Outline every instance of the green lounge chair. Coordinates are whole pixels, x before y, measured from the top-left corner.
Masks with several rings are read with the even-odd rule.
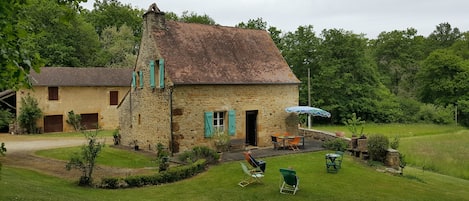
[[[289,169],[282,168],[281,167],[280,172],[282,176],[282,179],[280,187],[280,193],[285,194],[291,194],[295,195],[297,190],[299,190],[298,185],[299,187],[299,179],[297,175],[296,176],[296,171]]]

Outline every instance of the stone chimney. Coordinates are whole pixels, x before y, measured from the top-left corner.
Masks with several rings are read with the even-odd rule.
[[[150,5],[148,9],[143,16],[144,20],[144,24],[145,22],[147,27],[149,25],[152,30],[162,29],[166,29],[165,18],[165,13],[160,11],[161,10],[157,7],[156,3],[154,3]]]

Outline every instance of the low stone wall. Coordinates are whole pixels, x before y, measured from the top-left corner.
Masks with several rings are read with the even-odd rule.
[[[336,139],[334,138],[339,138],[335,133],[331,133],[331,132],[317,130],[304,128],[299,128],[299,134],[304,136],[306,137],[310,137],[316,140],[324,141],[331,140]],[[349,138],[343,137],[339,137],[344,140],[348,143],[350,140]]]
[[[299,128],[299,134],[304,136],[307,137],[314,138],[312,139],[323,141],[332,140],[336,138],[340,138],[347,142],[349,144],[351,144],[351,139],[349,138],[344,137],[340,137],[335,134],[330,132],[311,129],[303,128]],[[399,169],[400,160],[399,159],[399,150],[389,149],[388,148],[386,156],[385,165],[394,169]],[[359,154],[355,155],[353,151],[352,151],[352,155],[354,155],[363,159],[368,159],[368,157],[363,157],[362,152],[367,154],[365,155],[368,156],[367,146],[366,139],[358,139],[357,147],[356,150]],[[348,151],[349,151],[353,150],[350,146]]]

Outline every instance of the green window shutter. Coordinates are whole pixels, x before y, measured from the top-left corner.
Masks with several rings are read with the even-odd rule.
[[[132,85],[131,83],[132,88],[135,88],[136,86],[136,72],[134,72],[136,71],[132,72]]]
[[[228,131],[229,135],[233,136],[234,134],[235,136],[236,130],[236,119],[235,110],[232,110],[228,111],[228,119],[229,127]]]
[[[162,57],[159,61],[159,88],[162,89],[164,88],[164,71],[165,73],[164,66],[164,60]]]
[[[211,112],[205,112],[204,115],[205,134],[206,135],[204,136],[208,138],[213,136],[213,113]]]
[[[154,89],[156,85],[155,84],[155,63],[152,59],[150,62],[150,86],[153,90]]]
[[[143,78],[143,72],[141,71],[139,71],[140,83],[140,87],[142,90],[144,85]]]

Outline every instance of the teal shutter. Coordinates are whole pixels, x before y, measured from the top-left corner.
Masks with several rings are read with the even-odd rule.
[[[132,88],[135,88],[136,86],[136,72],[134,72],[136,71],[132,72],[132,85],[131,83]]]
[[[153,90],[154,89],[156,85],[155,84],[155,63],[152,59],[150,62],[150,86]]]
[[[143,72],[141,71],[139,71],[140,83],[140,87],[142,90],[144,85],[143,78]]]
[[[204,114],[205,133],[205,137],[212,137],[213,135],[213,113],[211,112],[205,112]]]
[[[164,71],[165,73],[164,66],[164,60],[162,57],[159,61],[159,88],[162,89],[164,88]]]
[[[228,110],[228,119],[229,127],[228,131],[229,135],[233,136],[234,134],[235,136],[236,130],[236,117],[235,112],[234,110],[230,110],[229,112]]]

